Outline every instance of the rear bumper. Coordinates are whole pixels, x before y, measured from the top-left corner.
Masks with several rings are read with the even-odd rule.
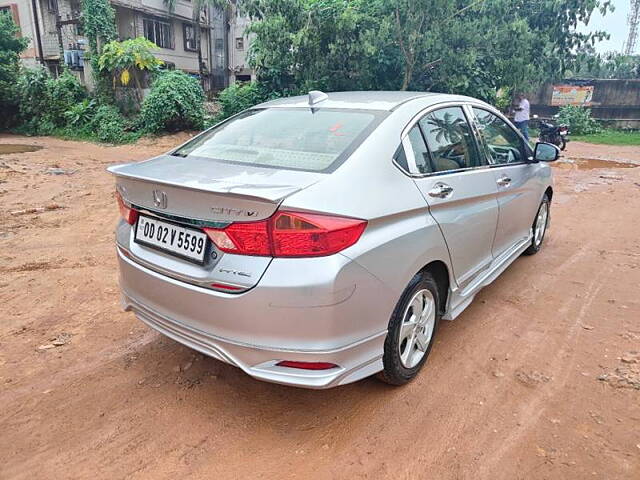
[[[204,354],[236,366],[255,378],[272,382],[307,388],[327,388],[352,382],[382,370],[382,354],[389,314],[384,289],[379,281],[345,257],[317,263],[316,267],[335,269],[335,282],[324,282],[321,275],[316,277],[315,285],[308,284],[309,271],[319,259],[313,259],[283,277],[288,268],[286,259],[283,265],[272,264],[256,288],[242,294],[228,294],[198,287],[162,275],[138,264],[118,251],[123,306],[146,324],[165,335]],[[280,367],[275,364],[282,360],[335,363],[338,368],[316,371]],[[301,287],[287,289],[282,283],[284,277],[290,286],[300,281]],[[300,279],[290,277],[300,275]]]

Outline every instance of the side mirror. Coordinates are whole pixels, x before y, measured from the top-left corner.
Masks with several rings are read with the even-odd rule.
[[[560,150],[558,147],[552,144],[543,142],[537,142],[534,151],[534,156],[533,158],[535,162],[551,162],[556,160],[559,158]]]

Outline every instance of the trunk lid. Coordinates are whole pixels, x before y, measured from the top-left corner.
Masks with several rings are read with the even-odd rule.
[[[311,172],[232,164],[199,157],[182,158],[177,156],[163,155],[144,162],[111,166],[108,171],[116,176],[116,189],[124,200],[143,213],[198,229],[204,226],[220,227],[230,223],[262,220],[272,215],[283,199],[321,180],[326,174]],[[146,267],[177,279],[208,288],[221,289],[215,286],[222,284],[238,287],[237,292],[253,287],[259,280],[270,263],[271,258],[234,255],[220,251],[210,241],[204,264],[198,265],[165,251],[143,245],[135,240],[134,232],[137,226],[125,224],[118,227],[117,242],[126,255]]]
[[[179,217],[208,222],[228,222],[259,220],[271,216],[284,198],[321,180],[325,174],[310,172],[224,163],[200,157],[185,158],[168,155],[164,155],[144,162],[112,166],[107,170],[117,177],[117,189],[125,200],[138,207]]]

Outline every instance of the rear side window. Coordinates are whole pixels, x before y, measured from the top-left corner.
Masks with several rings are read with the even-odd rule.
[[[194,156],[229,162],[261,166],[314,171],[329,171],[337,167],[366,137],[385,116],[385,112],[355,110],[295,108],[270,108],[250,110],[209,131],[177,150],[174,155],[187,157]]]
[[[437,110],[428,114],[419,121],[433,159],[433,167],[435,172],[452,171],[480,166],[482,162],[476,147],[476,143],[467,120],[461,107],[449,107]]]
[[[432,173],[429,157],[429,153],[423,137],[418,126],[416,125],[409,131],[408,136],[415,159],[417,169],[421,173]]]

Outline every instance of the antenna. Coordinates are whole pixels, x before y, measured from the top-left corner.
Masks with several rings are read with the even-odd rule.
[[[313,104],[319,103],[327,99],[328,95],[323,92],[315,90],[313,90],[309,92],[308,97],[308,102],[310,106],[315,105]]]
[[[636,47],[636,43],[638,35],[638,29],[640,21],[640,0],[631,0],[631,8],[627,18],[627,23],[629,26],[629,34],[623,48],[624,55],[630,55],[634,54]]]

